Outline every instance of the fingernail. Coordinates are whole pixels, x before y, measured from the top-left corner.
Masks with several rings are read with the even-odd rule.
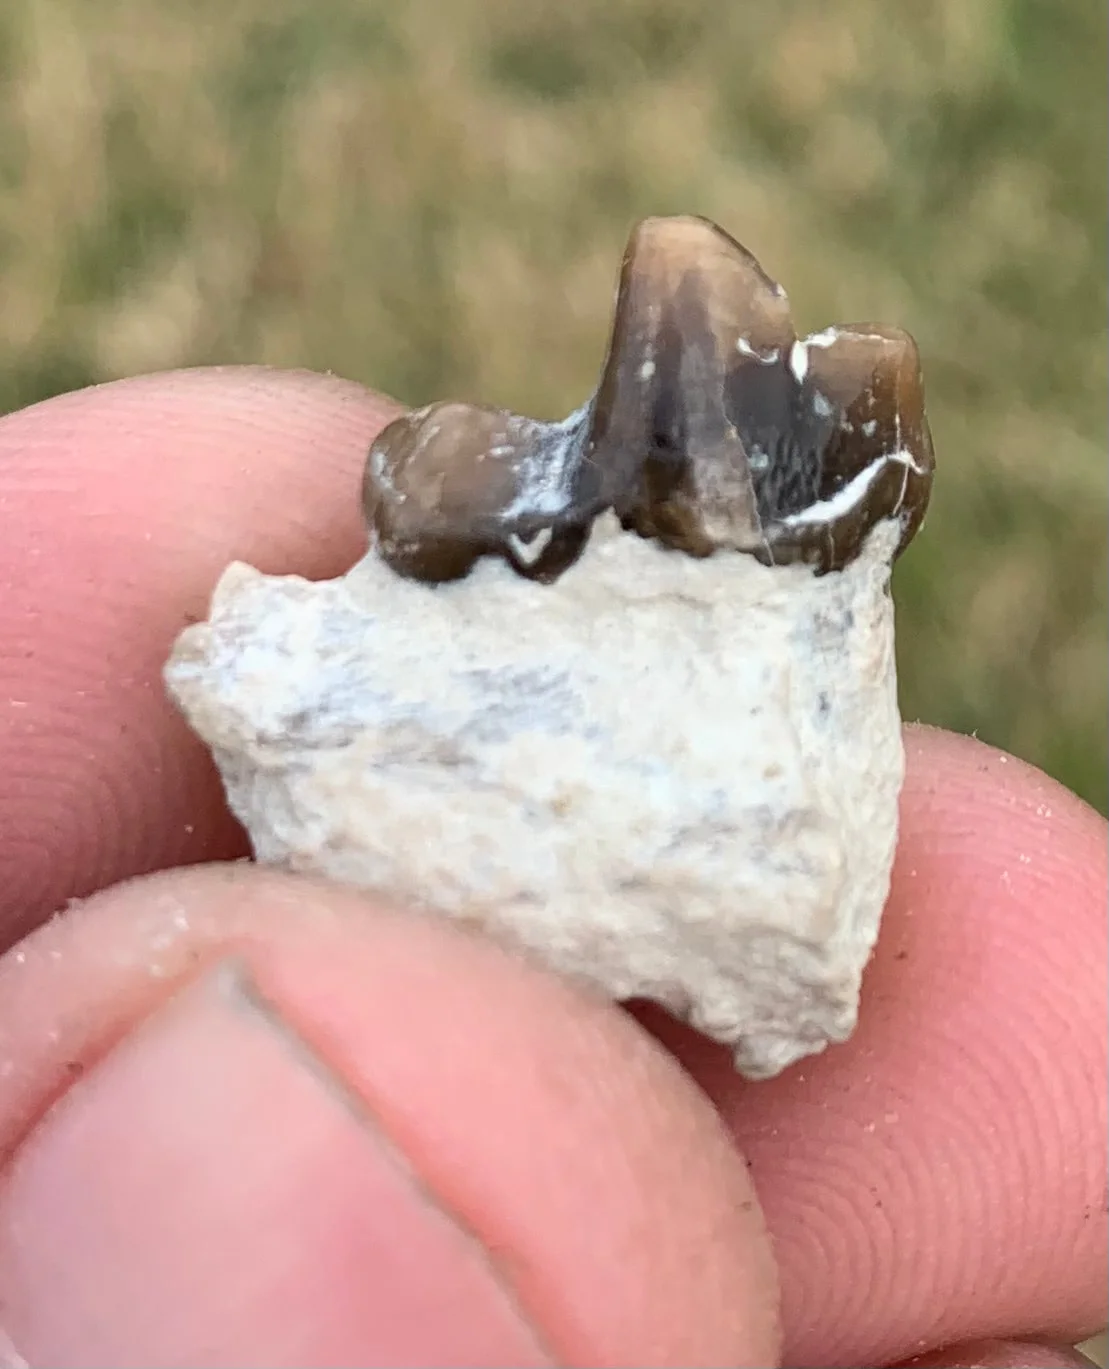
[[[551,1363],[481,1242],[428,1191],[361,1101],[286,1024],[236,966],[223,966],[164,1006],[57,1102],[0,1178],[0,1313],[15,1344],[31,1365],[145,1367],[368,1365],[543,1365]]]

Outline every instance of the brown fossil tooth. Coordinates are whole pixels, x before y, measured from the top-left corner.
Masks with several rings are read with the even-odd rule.
[[[589,455],[601,474],[605,494],[629,526],[644,535],[701,556],[728,546],[773,562],[804,560],[823,570],[839,569],[856,555],[871,527],[885,517],[901,517],[904,546],[916,531],[928,500],[933,464],[915,344],[905,332],[874,327],[832,329],[802,341],[794,332],[786,295],[747,250],[706,220],[683,218],[646,220],[632,235],[622,269],[612,341],[597,398]]]
[[[818,458],[818,479],[813,498],[803,507],[784,510],[767,532],[774,561],[803,559],[825,570],[841,568],[855,556],[872,526],[884,519],[898,519],[902,529],[899,550],[908,544],[923,519],[930,496],[935,458],[925,412],[919,357],[914,339],[901,330],[868,324],[833,327],[795,343],[790,363],[799,387],[799,409],[826,423]]]
[[[443,401],[399,418],[382,430],[371,449],[363,480],[363,508],[380,556],[401,574],[433,582],[462,578],[481,555],[501,554],[523,575],[544,581],[558,575],[579,555],[596,509],[580,509],[573,499],[585,428],[584,411],[560,424],[545,424],[499,410]]]
[[[752,551],[763,543],[751,474],[743,444],[728,411],[728,378],[737,368],[761,366],[763,358],[782,354],[794,337],[785,293],[766,274],[752,255],[714,224],[698,217],[645,219],[633,232],[623,261],[611,342],[596,399],[588,456],[599,472],[603,495],[630,528],[696,555],[706,555],[721,547]]]
[[[404,415],[387,426],[377,437],[370,450],[363,481],[363,508],[380,556],[398,572],[416,578],[435,581],[461,578],[487,549],[471,532],[470,502],[475,492],[473,478],[492,435],[488,417],[465,406],[444,403]],[[513,472],[502,463],[490,463],[485,495],[495,499],[498,484],[506,498],[511,494]]]
[[[907,333],[871,325],[836,328],[798,340],[785,293],[742,245],[706,219],[679,217],[645,219],[632,233],[623,259],[610,344],[597,393],[590,403],[558,425],[460,403],[438,403],[389,424],[372,447],[364,481],[364,508],[380,554],[397,572],[430,581],[460,578],[484,555],[500,555],[522,575],[539,580],[555,579],[578,557],[598,513],[613,508],[626,528],[697,557],[728,550],[750,553],[769,564],[803,560],[821,571],[840,569],[855,557],[875,523],[899,519],[902,548],[916,532],[928,503],[934,466],[916,347]]]

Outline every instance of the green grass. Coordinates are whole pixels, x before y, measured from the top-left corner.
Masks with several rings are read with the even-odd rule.
[[[1041,765],[1103,810],[1107,809],[1105,11],[1103,0],[938,0],[927,6],[892,6],[885,0],[721,5],[715,0],[454,0],[449,6],[410,0],[96,0],[6,0],[0,18],[0,411],[93,381],[178,365],[246,361],[331,369],[415,402],[452,394],[557,416],[591,388],[604,344],[614,274],[629,224],[645,212],[702,212],[722,222],[788,286],[803,327],[870,317],[910,328],[922,349],[940,471],[929,525],[897,572],[904,713],[977,734]]]

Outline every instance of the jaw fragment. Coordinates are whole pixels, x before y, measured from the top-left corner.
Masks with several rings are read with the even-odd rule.
[[[217,585],[209,620],[182,632],[165,672],[170,693],[210,748],[260,861],[353,884],[486,931],[509,946],[614,998],[649,997],[730,1047],[743,1074],[761,1079],[849,1034],[889,882],[903,763],[894,666],[890,565],[921,524],[934,469],[915,346],[907,334],[866,324],[796,338],[784,293],[741,246],[703,219],[649,219],[633,233],[624,261],[610,348],[596,395],[557,425],[451,401],[400,417],[374,441],[362,490],[372,546],[348,575],[321,585],[232,565]]]

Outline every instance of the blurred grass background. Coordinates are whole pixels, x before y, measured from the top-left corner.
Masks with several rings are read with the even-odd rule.
[[[557,417],[591,389],[604,347],[615,274],[629,225],[643,213],[698,212],[717,219],[789,288],[800,328],[869,318],[907,326],[921,342],[940,472],[929,523],[896,575],[904,713],[978,735],[1036,762],[1106,811],[1106,8],[1103,0],[944,0],[893,6],[888,1],[542,0],[4,0],[0,9],[0,412],[96,381],[167,367],[236,361],[333,370],[416,403],[453,395]]]

